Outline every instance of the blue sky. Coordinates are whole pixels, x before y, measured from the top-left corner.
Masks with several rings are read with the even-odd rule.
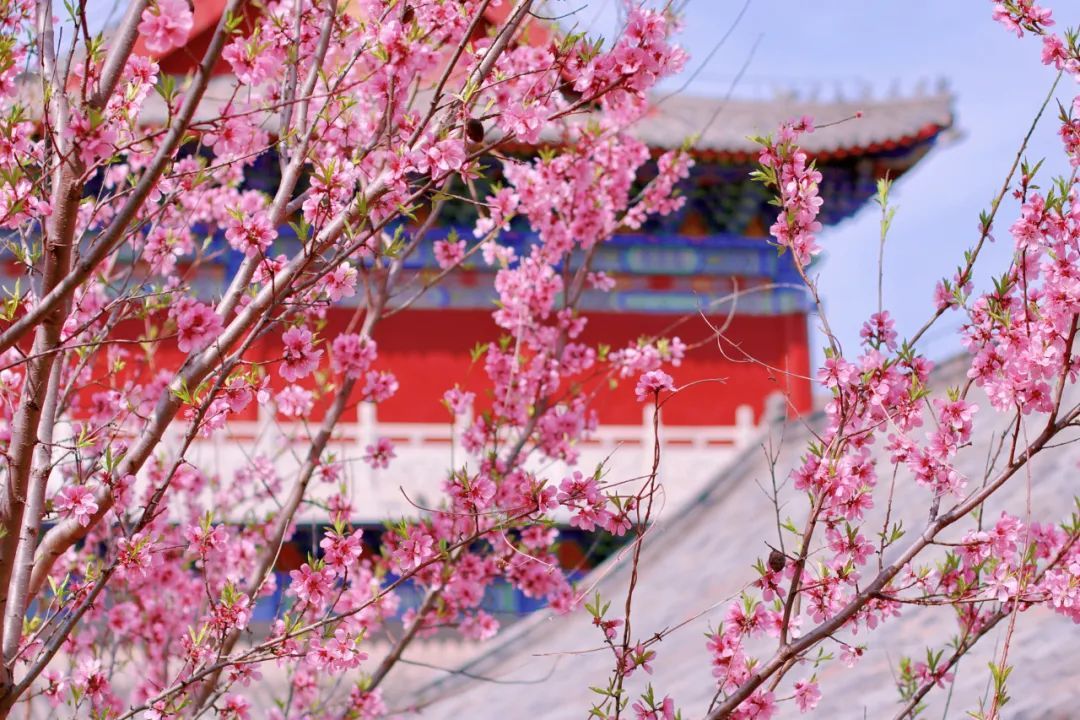
[[[723,96],[749,57],[743,80],[733,94],[759,96],[772,84],[802,87],[820,81],[824,92],[838,85],[848,90],[867,85],[878,98],[895,86],[910,94],[921,81],[932,87],[943,78],[955,95],[956,139],[936,149],[894,187],[894,202],[900,206],[886,248],[885,303],[897,320],[901,336],[912,334],[932,312],[932,291],[937,280],[952,273],[977,236],[978,216],[1000,187],[1023,136],[1054,79],[1055,71],[1040,64],[1040,43],[1034,38],[1019,40],[991,19],[991,3],[984,0],[905,0],[901,2],[752,0],[737,29],[686,89],[687,93]],[[818,273],[828,316],[848,354],[855,349],[861,324],[876,305],[878,208],[869,206],[853,218],[821,234],[825,256]],[[682,44],[693,54],[686,76],[700,64],[743,8],[743,0],[688,0]],[[1008,205],[999,213],[994,242],[977,268],[977,287],[1005,268],[1011,256],[1008,229],[1016,210]],[[1054,175],[1066,172],[1055,130],[1056,109],[1046,114],[1029,148],[1030,158],[1048,157],[1047,167]],[[960,350],[955,331],[959,317],[953,313],[929,334],[924,349],[936,359]],[[1080,26],[1080,2],[1045,0],[1055,13],[1059,28]],[[612,19],[616,0],[597,0],[577,17],[603,28]],[[1070,79],[1062,79],[1057,96],[1068,105],[1078,88]],[[670,84],[682,86],[685,76]],[[823,341],[818,337],[816,359]]]

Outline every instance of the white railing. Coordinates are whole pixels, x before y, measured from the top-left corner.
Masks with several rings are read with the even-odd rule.
[[[360,403],[355,420],[339,423],[328,448],[344,465],[344,476],[357,513],[356,521],[377,521],[391,517],[415,514],[417,507],[436,505],[448,468],[474,464],[474,460],[466,455],[460,442],[469,421],[460,418],[457,424],[393,423],[378,421],[375,405]],[[750,443],[758,432],[750,405],[738,407],[734,426],[674,426],[659,424],[662,457],[659,475],[665,486],[667,507],[678,506],[697,494],[736,452]],[[306,446],[301,422],[278,422],[266,412],[258,421],[230,422],[226,430],[193,445],[190,455],[193,462],[205,472],[227,478],[258,453],[274,460],[275,467],[285,483],[303,460]],[[654,443],[653,407],[646,407],[640,425],[602,425],[589,440],[580,444],[578,467],[590,473],[602,462],[609,478],[623,480],[645,476],[651,471]],[[396,456],[388,469],[375,470],[362,460],[367,448],[379,438],[388,438],[394,443]],[[557,482],[571,470],[561,462],[534,463],[530,468]],[[316,496],[337,492],[338,488],[317,486],[312,489]]]

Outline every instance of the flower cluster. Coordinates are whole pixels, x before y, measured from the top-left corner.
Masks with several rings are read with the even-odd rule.
[[[902,658],[896,681],[908,713],[931,689],[952,683],[955,663],[976,641],[1013,612],[1042,603],[1076,620],[1074,600],[1080,581],[1077,545],[1080,527],[1075,515],[1061,526],[1034,523],[1029,526],[1007,511],[994,520],[969,515],[1080,413],[1066,398],[1078,375],[1073,349],[1080,313],[1077,267],[1080,257],[1080,216],[1076,177],[1055,180],[1052,191],[1041,193],[1032,182],[1036,169],[1024,164],[1014,195],[1020,202],[1019,217],[1010,228],[1015,250],[1011,264],[987,292],[976,293],[972,280],[981,240],[950,281],[941,282],[935,292],[937,316],[949,308],[965,316],[960,334],[966,350],[966,383],[937,392],[930,382],[931,363],[918,354],[913,341],[902,341],[890,313],[879,309],[863,324],[858,356],[844,356],[834,341],[816,378],[830,394],[824,409],[827,422],[791,475],[792,489],[804,496],[803,524],[788,527],[796,542],[758,562],[754,588],[729,605],[724,621],[706,643],[718,685],[718,706],[712,717],[768,718],[788,700],[804,713],[813,709],[823,695],[815,676],[795,680],[785,693],[780,683],[795,667],[828,663],[832,656],[811,654],[821,638],[830,638],[845,648],[840,659],[852,663],[864,652],[852,637],[873,630],[909,604],[953,606],[960,629],[947,650],[928,649],[925,660]],[[802,267],[815,255],[820,177],[796,142],[813,124],[808,118],[783,126],[776,140],[764,137],[757,178],[775,190],[780,211],[771,233]],[[1047,33],[1053,22],[1050,12],[1029,0],[994,2],[994,18],[1019,35],[1043,35],[1043,62],[1073,74],[1079,66],[1075,33],[1059,38]],[[988,409],[1009,418],[1012,451],[1003,469],[990,464],[980,487],[974,489],[954,466]],[[928,518],[912,540],[892,516],[895,493],[913,492],[906,482],[928,489]],[[1065,156],[1076,166],[1076,121],[1066,112],[1060,117]],[[995,685],[989,717],[1005,702],[1003,666],[991,663]],[[935,556],[930,547],[948,527],[966,526]],[[766,637],[778,638],[778,648],[770,661],[758,656]],[[868,527],[869,514],[884,498],[884,526]],[[992,213],[981,219],[982,241],[990,236]],[[1024,432],[1029,421],[1043,434],[1033,441]],[[887,495],[878,488],[885,471],[891,478]],[[982,409],[972,396],[979,390],[987,397]],[[768,684],[757,668],[770,667]]]
[[[798,145],[799,138],[806,133],[812,133],[814,129],[812,118],[804,117],[797,121],[783,124],[774,140],[770,137],[759,139],[762,149],[759,156],[760,167],[753,176],[768,186],[776,189],[782,210],[769,231],[780,246],[791,251],[800,267],[807,265],[820,250],[815,235],[822,227],[817,218],[824,200],[817,194],[822,177],[806,154]]]
[[[114,717],[129,712],[160,720],[211,713],[238,719],[256,714],[256,685],[282,698],[280,717],[315,717],[331,706],[356,719],[385,716],[379,674],[366,661],[366,639],[392,617],[406,624],[403,644],[448,627],[473,640],[490,639],[500,625],[481,603],[495,581],[568,612],[579,600],[557,558],[556,516],[622,536],[638,521],[639,494],[539,470],[541,459],[572,463],[597,423],[587,379],[655,373],[683,358],[682,343],[656,338],[615,354],[584,338],[583,293],[610,291],[611,279],[592,269],[592,251],[619,230],[678,209],[691,160],[681,150],[654,160],[628,129],[647,110],[649,89],[685,64],[671,13],[632,7],[617,40],[606,48],[576,34],[534,42],[543,22],[524,8],[497,17],[501,3],[357,0],[345,10],[309,0],[227,5],[220,22],[205,23],[204,6],[181,0],[150,0],[123,17],[106,39],[96,37],[76,3],[48,34],[34,2],[0,2],[0,229],[15,269],[36,279],[12,288],[0,314],[0,449],[10,458],[17,501],[0,503],[0,530],[33,568],[0,561],[0,583],[18,586],[0,615],[27,620],[0,628],[5,651],[19,658],[19,684],[0,677],[0,715],[38,696],[76,716]],[[351,524],[370,499],[357,495],[356,467],[387,468],[401,451],[387,436],[343,448],[349,414],[392,401],[400,386],[391,355],[380,353],[382,323],[478,251],[496,271],[498,337],[477,357],[488,387],[462,390],[463,377],[437,378],[466,454],[437,476],[445,493],[376,538]],[[461,187],[478,189],[478,222],[434,241],[426,233]],[[502,144],[551,140],[561,149],[529,158],[501,152]],[[300,522],[325,529],[307,557],[292,545]],[[514,221],[529,226],[535,241],[514,247],[499,236]],[[644,700],[641,711],[669,719],[671,702]],[[413,272],[418,255],[435,258],[437,278]],[[396,590],[404,583],[424,599],[406,611]],[[278,664],[285,683],[262,681],[266,664]],[[628,666],[647,667],[647,651],[627,654]],[[238,645],[259,621],[256,646]]]

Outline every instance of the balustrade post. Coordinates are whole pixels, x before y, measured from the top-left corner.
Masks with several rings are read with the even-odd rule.
[[[369,445],[374,446],[378,436],[378,423],[375,403],[369,402],[360,402],[357,407],[357,439],[359,458],[363,458]],[[372,483],[374,476],[373,468],[366,462],[362,461],[354,464],[360,468],[359,478],[363,486],[363,492],[354,493],[354,497],[369,497],[373,487]]]
[[[643,407],[643,415],[640,439],[641,444],[642,474],[647,477],[652,471],[655,444],[662,419],[662,413],[658,419],[656,415],[657,411],[653,404],[645,403]],[[654,433],[654,419],[657,423]]]
[[[742,449],[752,440],[756,432],[753,408],[749,405],[744,404],[736,407],[735,420],[735,445],[736,449]]]
[[[281,447],[279,440],[280,433],[274,423],[274,404],[256,402],[257,412],[255,431],[255,443],[256,447],[264,448],[269,456],[273,457],[277,449]]]
[[[454,471],[465,462],[465,452],[463,444],[463,435],[472,424],[473,418],[471,409],[467,412],[460,415],[455,415],[452,425],[451,463],[451,467]]]

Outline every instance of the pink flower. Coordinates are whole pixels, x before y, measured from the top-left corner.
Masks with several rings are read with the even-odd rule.
[[[1048,65],[1052,65],[1057,69],[1063,69],[1069,58],[1067,49],[1062,41],[1058,36],[1051,34],[1047,34],[1043,39],[1042,54],[1041,55],[1043,64]]]
[[[253,282],[265,284],[269,283],[287,264],[287,258],[284,254],[280,254],[275,258],[271,258],[267,257],[259,261],[256,271],[253,278]]]
[[[655,701],[651,700],[651,694],[649,697],[633,704],[632,708],[635,712],[635,720],[675,720],[675,708],[673,699],[668,696],[664,697],[659,706],[655,705]]]
[[[1017,579],[1012,574],[1007,566],[1003,563],[996,568],[991,578],[986,581],[986,587],[989,595],[998,601],[1004,603],[1016,596],[1019,586]]]
[[[816,170],[806,154],[795,144],[801,134],[814,131],[811,117],[803,117],[799,121],[786,123],[780,129],[777,143],[767,139],[759,156],[759,162],[775,174],[774,187],[778,194],[781,210],[770,231],[778,244],[791,250],[798,264],[806,266],[820,251],[815,235],[823,227],[817,218],[824,200],[819,196],[819,185],[822,180],[822,174]]]
[[[341,535],[335,532],[331,532],[319,543],[324,552],[323,560],[327,567],[341,573],[354,564],[360,557],[362,553],[362,531],[357,531],[347,535]]]
[[[453,415],[463,415],[469,412],[475,399],[475,393],[461,390],[460,388],[456,387],[445,392],[443,396],[443,402]]]
[[[647,650],[640,643],[624,654],[620,649],[618,652],[625,677],[630,677],[637,668],[642,668],[647,674],[653,674],[653,669],[650,663],[656,657],[656,652],[652,650]]]
[[[468,638],[479,641],[490,639],[498,632],[499,624],[497,620],[483,611],[478,611],[473,615],[469,616],[462,620],[458,628],[462,635]]]
[[[84,164],[89,166],[112,155],[119,137],[116,124],[100,117],[93,119],[76,111],[72,115],[67,134],[77,140],[74,144],[78,149],[79,155]]]
[[[657,395],[663,390],[673,391],[674,387],[673,380],[671,376],[660,370],[653,370],[643,374],[640,378],[636,386],[635,392],[638,401],[643,402]]]
[[[307,416],[312,410],[314,403],[314,396],[312,392],[297,385],[290,385],[277,394],[275,398],[278,412],[287,417],[300,417]]]
[[[855,377],[857,377],[857,369],[853,365],[842,358],[835,357],[831,357],[825,360],[824,365],[818,374],[818,380],[827,387],[833,389],[845,386]]]
[[[61,489],[53,501],[55,509],[66,517],[74,517],[81,526],[85,527],[89,525],[91,517],[99,508],[94,498],[93,492],[87,487],[82,485],[70,485]]]
[[[370,401],[377,403],[382,402],[391,397],[395,394],[399,386],[395,376],[392,373],[371,371],[365,377],[365,385],[363,391],[364,397]]]
[[[943,311],[952,307],[957,306],[957,302],[951,287],[947,286],[945,280],[939,280],[934,289],[934,302],[936,309]]]
[[[328,483],[337,483],[341,478],[343,470],[342,463],[329,458],[319,463],[318,470],[321,481]]]
[[[213,606],[212,613],[209,623],[211,628],[218,637],[223,637],[234,629],[242,630],[248,626],[252,613],[251,600],[245,593],[234,593],[234,595]]]
[[[394,559],[403,570],[411,570],[419,567],[434,557],[434,538],[421,528],[413,528],[409,536],[402,543],[394,555]]]
[[[386,715],[387,709],[381,698],[381,688],[370,692],[361,690],[360,687],[355,687],[350,691],[349,704],[350,709],[358,720],[376,720]]]
[[[741,713],[740,717],[749,720],[768,720],[776,714],[777,710],[773,693],[759,690],[747,699],[739,708]]]
[[[323,288],[329,300],[333,302],[339,301],[345,297],[351,297],[355,295],[356,290],[357,270],[346,262],[339,265],[323,279]]]
[[[290,382],[305,377],[315,370],[323,353],[322,349],[315,349],[312,344],[313,335],[306,327],[292,327],[285,331],[282,336],[284,347],[283,360],[279,372],[284,379]]]
[[[999,0],[995,0],[992,15],[993,19],[1003,25],[1019,37],[1023,36],[1024,28],[1038,32],[1043,28],[1055,25],[1050,10],[1034,4],[1034,0],[1017,0],[1009,6]]]
[[[119,575],[123,577],[144,577],[151,565],[150,549],[151,545],[144,533],[139,533],[130,539],[122,538],[117,542]],[[95,512],[97,508],[96,503],[92,503]],[[84,524],[81,519],[79,524]]]
[[[64,695],[66,694],[68,683],[60,673],[55,670],[50,669],[45,671],[42,676],[46,684],[45,688],[42,691],[51,706],[55,708],[64,702]]]
[[[857,662],[863,655],[865,651],[865,646],[854,646],[846,643],[842,645],[840,653],[840,660],[846,667],[850,668],[854,667]]]
[[[361,377],[374,361],[377,355],[376,342],[368,337],[354,334],[343,334],[334,339],[332,346],[332,364],[335,370],[344,374],[348,377],[355,378]]]
[[[954,679],[954,674],[946,671],[943,667],[939,666],[933,669],[925,662],[921,661],[914,664],[913,671],[921,683],[932,682],[939,688],[944,688],[946,684]]]
[[[335,630],[333,639],[312,642],[306,661],[317,670],[324,670],[334,673],[340,673],[358,666],[360,662],[367,658],[367,654],[357,650],[355,639],[343,627]]]
[[[278,234],[264,211],[260,211],[239,220],[231,217],[224,236],[232,248],[250,257],[257,257],[264,254]]]
[[[587,280],[590,286],[599,291],[603,292],[607,292],[611,290],[615,287],[616,283],[614,279],[602,271],[588,273]]]
[[[239,684],[244,687],[249,687],[252,681],[257,681],[261,679],[262,675],[258,668],[256,663],[247,663],[230,667],[229,672],[229,682],[235,684]]]
[[[334,572],[326,567],[319,570],[313,570],[308,563],[304,563],[299,570],[290,571],[291,584],[288,592],[301,601],[307,602],[317,607],[321,607],[330,594],[334,580]]]
[[[814,709],[817,705],[821,697],[821,693],[817,683],[811,680],[798,680],[794,686],[794,694],[795,700],[801,712],[805,713]]]
[[[365,452],[364,461],[368,463],[373,469],[388,468],[390,460],[396,457],[393,444],[388,438],[379,438],[375,445],[366,445]]]
[[[225,720],[246,720],[250,717],[249,712],[251,705],[250,701],[238,694],[230,694],[225,696],[221,704],[221,709],[219,713],[219,717]]]
[[[614,640],[617,634],[617,629],[625,623],[622,619],[615,619],[603,620],[601,616],[597,616],[593,618],[593,625],[601,628],[607,641]]]
[[[275,73],[285,58],[285,50],[279,46],[268,46],[242,35],[227,46],[221,56],[231,67],[235,76],[245,85],[258,85]]]
[[[447,269],[456,265],[462,261],[465,257],[466,245],[463,240],[448,240],[439,240],[434,243],[434,254],[439,267],[443,269]]]
[[[868,321],[864,323],[860,331],[860,335],[864,343],[877,347],[883,345],[889,348],[894,348],[897,337],[894,322],[891,318],[889,312],[873,313]]]
[[[73,677],[73,686],[81,690],[90,697],[95,705],[101,702],[110,692],[110,686],[109,679],[103,671],[101,661],[87,656],[79,662]]]
[[[459,139],[446,139],[429,146],[425,154],[426,165],[430,170],[432,175],[436,177],[460,170],[466,161],[466,154],[463,141]]]
[[[198,352],[210,345],[223,331],[223,323],[221,317],[217,315],[211,307],[188,297],[184,297],[174,303],[170,311],[170,316],[176,320],[177,326],[178,347],[183,352]]]
[[[185,44],[193,25],[193,15],[186,0],[157,0],[143,11],[138,29],[139,33],[144,36],[145,46],[150,52],[160,55]]]
[[[514,103],[504,110],[500,119],[500,123],[507,131],[516,135],[518,140],[531,144],[538,142],[544,122],[544,116],[541,110],[537,105],[533,104],[527,106]]]
[[[212,551],[222,548],[227,540],[227,534],[224,528],[220,525],[204,527],[200,525],[189,525],[184,532],[184,538],[199,555],[204,558]]]

